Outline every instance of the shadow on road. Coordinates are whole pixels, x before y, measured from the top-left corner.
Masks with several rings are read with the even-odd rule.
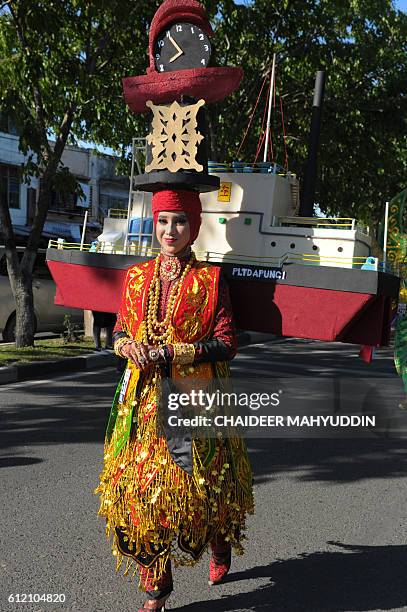
[[[105,374],[103,381],[93,384],[86,380],[78,380],[58,387],[34,386],[21,393],[21,400],[11,408],[0,411],[0,447],[3,457],[2,462],[15,460],[20,462],[13,465],[29,465],[30,457],[23,457],[24,453],[36,455],[41,445],[48,445],[98,442],[102,445],[117,375],[110,372]],[[313,480],[346,483],[368,478],[388,478],[404,476],[407,470],[407,439],[288,439],[274,438],[249,440],[248,444],[254,469],[256,484],[272,480],[284,474],[300,481]],[[30,453],[30,449],[35,449],[36,453]]]
[[[297,439],[293,440],[277,439],[260,439],[249,441],[248,446],[255,476],[255,483],[267,482],[283,474],[290,474],[292,478],[302,481],[326,481],[340,483],[354,482],[365,479],[374,478],[391,478],[404,477],[407,472],[407,440],[347,439]]]
[[[19,402],[14,404],[13,408],[0,410],[0,449],[20,448],[24,446],[38,446],[44,444],[103,442],[105,430],[116,385],[118,375],[108,372],[107,380],[95,385],[83,380],[78,380],[73,383],[63,383],[58,387],[51,385],[32,386],[26,391],[19,390]]]
[[[246,581],[256,579],[269,579],[269,583],[257,590],[244,592],[237,595],[223,596],[219,600],[203,601],[177,608],[177,612],[206,612],[210,608],[211,612],[230,612],[238,610],[259,612],[302,611],[317,612],[387,610],[405,609],[407,602],[407,583],[405,579],[407,568],[407,546],[366,546],[348,545],[337,542],[327,542],[340,550],[329,552],[316,552],[285,560],[278,560],[267,566],[260,566],[244,571],[231,574],[230,581]]]
[[[32,457],[17,456],[11,455],[13,456],[4,456],[0,457],[0,468],[9,467],[20,466],[31,465],[42,462],[42,460],[38,458]]]
[[[250,368],[263,372],[266,376],[279,375],[289,376],[298,374],[302,376],[315,376],[317,371],[319,377],[324,376],[334,376],[340,367],[351,371],[350,375],[357,377],[367,377],[382,376],[398,378],[394,364],[393,349],[389,347],[383,347],[377,350],[376,356],[370,364],[365,363],[358,355],[361,346],[338,343],[328,343],[295,339],[290,339],[285,342],[271,345],[265,344],[247,346],[240,349],[238,353],[244,359],[232,361],[231,366],[232,374],[236,376],[247,375],[247,362],[244,358],[249,358]]]

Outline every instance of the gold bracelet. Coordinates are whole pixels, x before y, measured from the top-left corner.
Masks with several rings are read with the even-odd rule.
[[[115,354],[122,358],[124,357],[122,353],[121,354],[121,350],[124,346],[134,341],[127,337],[120,337],[114,344],[114,350]]]
[[[176,364],[185,365],[193,363],[195,358],[195,348],[193,344],[189,343],[176,343],[172,345],[174,352],[173,363]]]

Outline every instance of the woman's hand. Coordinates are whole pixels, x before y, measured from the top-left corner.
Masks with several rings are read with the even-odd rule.
[[[129,359],[135,364],[137,368],[143,371],[150,366],[148,354],[148,347],[141,343],[134,341],[132,341],[127,343],[121,347],[120,351],[124,358]]]
[[[133,341],[125,344],[120,350],[120,351],[124,358],[131,359],[138,369],[145,371],[153,365],[165,362],[165,355],[163,349],[158,347],[147,345]]]

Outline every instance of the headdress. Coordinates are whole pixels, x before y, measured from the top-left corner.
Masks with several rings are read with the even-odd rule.
[[[166,211],[170,212],[177,211],[186,212],[190,226],[190,245],[194,242],[198,235],[201,222],[201,217],[202,207],[199,195],[196,191],[182,190],[173,190],[168,189],[154,193],[152,200],[152,208],[154,220],[154,224],[156,225],[159,213]]]

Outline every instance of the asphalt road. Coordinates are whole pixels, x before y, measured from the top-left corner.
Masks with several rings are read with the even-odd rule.
[[[229,581],[220,587],[207,587],[208,556],[197,567],[175,570],[176,591],[168,608],[184,612],[278,611],[282,610],[335,611],[407,610],[407,497],[406,493],[407,439],[400,435],[378,435],[373,433],[362,439],[266,439],[250,441],[250,452],[254,468],[256,512],[249,520],[245,555],[234,559]],[[113,369],[91,372],[0,387],[0,464],[1,468],[0,610],[115,612],[135,611],[142,600],[132,579],[116,574],[102,519],[97,517],[98,499],[91,493],[97,484],[102,460],[104,430],[117,375]],[[235,377],[254,376],[263,381],[269,376],[307,377],[312,387],[318,377],[341,377],[354,380],[370,379],[374,395],[380,402],[393,401],[402,388],[393,368],[391,351],[380,351],[379,358],[369,367],[358,360],[356,347],[297,341],[245,347],[234,362]],[[8,603],[9,594],[65,594],[66,603]]]

